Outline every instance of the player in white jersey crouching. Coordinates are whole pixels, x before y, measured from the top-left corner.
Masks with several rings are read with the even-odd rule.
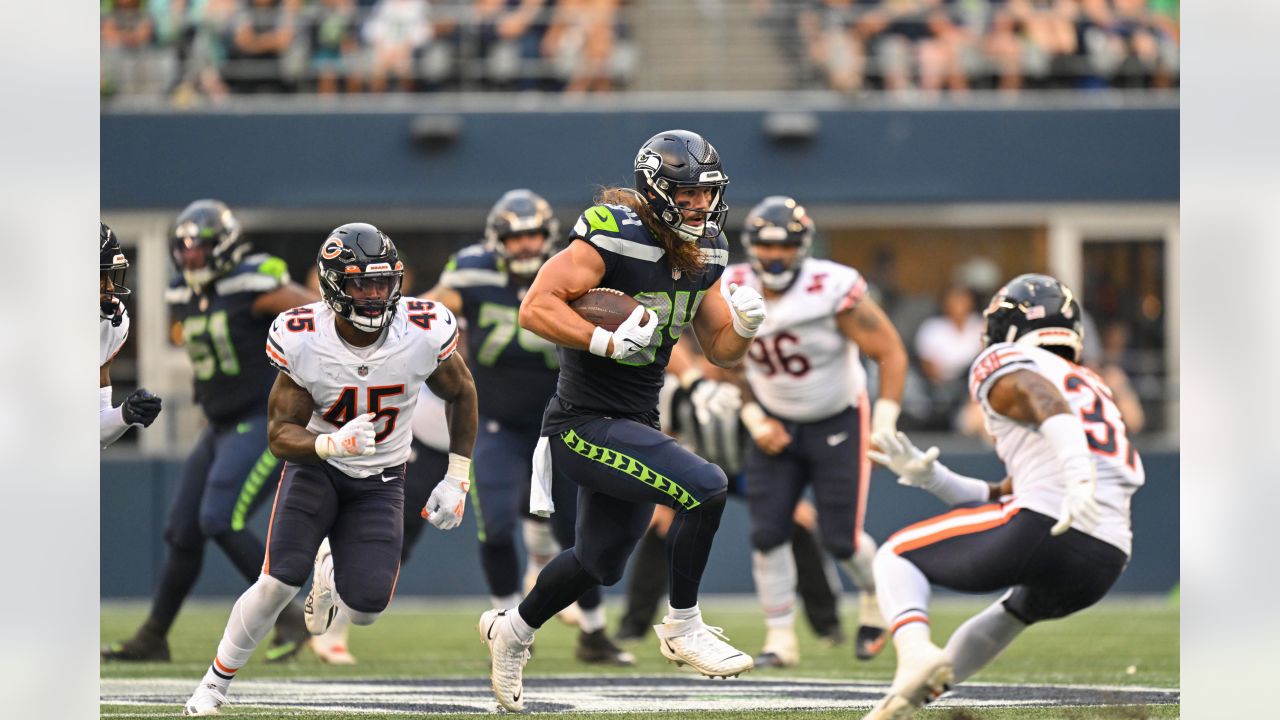
[[[865,717],[871,720],[900,720],[988,664],[1031,623],[1068,616],[1099,601],[1123,571],[1131,552],[1130,497],[1145,482],[1141,460],[1128,438],[1109,388],[1091,371],[1077,364],[1082,348],[1081,311],[1070,290],[1050,276],[1022,274],[999,290],[984,313],[984,350],[973,363],[968,382],[1009,476],[997,485],[958,475],[936,461],[937,447],[921,453],[904,434],[873,436],[881,450],[870,457],[899,474],[901,484],[924,488],[958,509],[904,528],[889,538],[876,555],[874,568],[881,605],[890,622],[899,662],[889,694]],[[1009,589],[1000,600],[963,624],[942,650],[931,642],[927,607],[932,583],[971,594]]]
[[[745,472],[753,551],[753,577],[764,610],[767,632],[763,650],[755,659],[756,667],[796,665],[800,656],[794,628],[797,571],[791,545],[793,512],[807,485],[813,485],[821,543],[854,580],[860,590],[860,625],[854,645],[858,659],[871,659],[884,644],[885,622],[877,606],[871,565],[877,546],[863,528],[870,464],[865,455],[869,438],[865,372],[856,357],[862,350],[880,367],[881,385],[871,423],[874,430],[893,432],[906,376],[907,355],[900,337],[880,307],[866,293],[867,283],[855,269],[834,262],[808,257],[815,225],[802,206],[790,197],[772,195],[748,212],[741,238],[751,262],[727,267],[722,289],[738,284],[761,289],[769,314],[747,355],[746,377],[755,401],[744,406],[741,417],[755,442],[748,450]]]
[[[324,633],[339,606],[355,625],[370,625],[390,602],[398,575],[402,548],[405,465],[410,455],[410,425],[422,384],[446,401],[450,440],[448,469],[421,512],[436,527],[448,531],[461,523],[469,481],[470,458],[477,428],[477,398],[471,375],[456,350],[459,334],[455,318],[442,304],[401,298],[403,267],[392,241],[371,225],[355,222],[335,229],[321,247],[317,261],[324,300],[281,313],[269,331],[265,352],[280,372],[270,394],[268,434],[271,452],[286,462],[273,506],[262,575],[236,602],[210,668],[183,710],[186,715],[214,715],[226,703],[226,688],[309,575],[314,561],[315,577],[303,611],[312,634]]]

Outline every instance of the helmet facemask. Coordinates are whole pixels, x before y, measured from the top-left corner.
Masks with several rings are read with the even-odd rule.
[[[715,181],[687,183],[676,182],[661,178],[655,179],[645,191],[645,198],[659,220],[685,241],[696,242],[702,238],[714,238],[719,235],[729,208],[723,201],[724,188],[729,182],[718,170],[702,174],[706,176],[719,176]],[[706,210],[680,206],[674,199],[681,189],[707,187],[712,189],[710,201]],[[686,216],[691,213],[700,216],[700,222],[690,223]]]
[[[359,330],[372,333],[381,331],[393,317],[400,299],[403,269],[393,270],[388,263],[370,263],[364,272],[340,273],[331,269],[319,268],[322,288],[325,301],[334,312],[348,321]]]
[[[131,294],[131,290],[124,284],[129,263],[112,231],[104,224],[100,222],[100,272],[99,301],[100,319],[109,319],[116,328],[123,322],[123,305],[120,299]]]

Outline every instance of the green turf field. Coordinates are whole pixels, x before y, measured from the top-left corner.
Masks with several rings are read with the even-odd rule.
[[[1178,687],[1178,610],[1165,599],[1111,599],[1070,619],[1032,627],[1001,658],[970,682],[981,683]],[[484,601],[429,603],[400,598],[372,628],[353,628],[350,645],[360,663],[352,667],[327,667],[307,651],[298,659],[282,664],[266,664],[258,657],[239,673],[237,682],[288,679],[347,680],[359,678],[487,678],[487,652],[473,629]],[[208,666],[232,602],[189,603],[170,637],[173,662],[165,664],[104,664],[101,673],[103,679],[173,678],[192,688]],[[539,694],[539,677],[544,677],[543,693],[553,696],[551,676],[602,674],[686,677],[662,660],[654,641],[632,646],[638,661],[636,668],[592,668],[572,659],[574,632],[552,621],[538,636],[534,657],[526,671],[526,689],[532,699]],[[794,669],[749,673],[753,679],[800,678],[888,682],[894,669],[892,647],[868,664],[854,661],[849,644],[832,648],[815,641],[801,622],[802,664]],[[1179,716],[1176,704],[1103,708],[965,708],[928,710],[922,717],[955,718],[1163,718]],[[757,652],[764,633],[758,610],[749,599],[708,597],[702,604],[707,621],[723,626],[735,646]],[[100,635],[104,642],[129,636],[146,613],[144,604],[103,604]],[[406,717],[387,713],[314,711],[237,706],[227,711],[229,717],[372,718]],[[935,638],[940,642],[984,602],[948,599],[939,601],[932,612]],[[779,711],[699,712],[701,718],[851,717],[849,711]],[[103,717],[145,717],[177,713],[180,701],[173,705],[103,705]],[[732,692],[733,681],[707,681],[720,691]],[[662,716],[648,713],[610,715],[616,718]],[[566,712],[559,717],[580,718],[592,715]],[[851,612],[845,628],[855,627]],[[478,717],[436,714],[430,717]]]

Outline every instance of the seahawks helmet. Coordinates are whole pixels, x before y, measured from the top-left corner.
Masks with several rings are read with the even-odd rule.
[[[997,291],[984,313],[983,346],[1001,342],[1015,342],[1042,348],[1077,363],[1083,350],[1084,331],[1081,308],[1070,289],[1053,277],[1041,274],[1023,274],[1013,279]]]
[[[659,220],[685,240],[695,242],[702,237],[712,238],[720,234],[729,207],[723,202],[724,188],[730,181],[723,171],[720,157],[714,147],[700,135],[686,130],[672,130],[655,135],[640,148],[635,161],[635,187]],[[707,187],[714,189],[708,210],[696,211],[703,215],[702,221],[692,224],[685,221],[682,211],[673,198],[680,188]]]
[[[392,240],[371,224],[363,223],[348,223],[332,230],[320,249],[317,258],[317,269],[323,298],[334,313],[346,319],[362,332],[378,332],[391,321],[400,299],[404,267]],[[383,289],[382,297],[366,297]]]
[[[559,225],[548,202],[544,198],[528,189],[515,189],[507,192],[498,200],[490,211],[485,224],[485,246],[504,260],[509,271],[516,275],[533,276],[552,254],[555,240],[558,235]],[[531,257],[516,258],[511,256],[503,241],[508,237],[529,232],[540,232],[544,234],[544,240],[538,253]]]
[[[764,286],[771,290],[780,292],[785,290],[795,281],[802,263],[809,254],[816,228],[804,207],[791,197],[783,196],[769,196],[751,209],[745,220],[741,240],[752,267]],[[756,250],[760,245],[777,245],[798,247],[796,258],[791,263],[778,259],[765,262],[758,257]]]
[[[129,263],[113,231],[106,225],[100,222],[100,318],[111,320],[113,326],[119,327],[123,319],[123,306],[118,299],[129,295],[132,291],[123,284]]]
[[[174,223],[171,241],[171,254],[176,270],[181,273],[188,285],[197,290],[220,278],[234,268],[250,248],[243,238],[240,224],[226,204],[218,200],[204,199],[192,202],[178,216]]]

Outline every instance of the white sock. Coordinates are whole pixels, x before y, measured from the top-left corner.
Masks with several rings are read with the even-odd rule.
[[[534,562],[536,558],[542,559],[539,564],[543,565],[560,552],[562,548],[555,539],[550,522],[525,519],[522,524],[522,535],[530,563]]]
[[[528,625],[519,612],[518,608],[514,608],[507,612],[507,614],[513,632],[517,638],[523,642],[528,643],[532,641],[534,637],[535,629]]]
[[[860,591],[874,593],[876,592],[876,584],[873,565],[878,549],[874,539],[868,534],[864,532],[859,532],[857,538],[857,546],[853,556],[840,561],[841,565],[849,575]]]
[[[927,610],[931,592],[929,580],[914,564],[888,549],[882,549],[876,554],[873,565],[876,582],[876,594],[882,613],[891,622],[891,628],[895,628],[908,612],[914,611],[927,618]]]
[[[231,612],[213,662],[205,675],[203,683],[216,685],[224,693],[238,669],[246,664],[259,643],[267,637],[280,613],[299,591],[299,587],[289,586],[268,575],[260,575],[257,581],[238,598]]]
[[[963,681],[991,662],[1028,626],[1005,610],[1002,599],[993,604],[961,625],[950,638],[944,650],[953,663],[956,682]]]
[[[579,628],[582,632],[587,633],[593,632],[602,629],[606,626],[606,618],[604,605],[603,602],[595,608],[590,609],[580,608],[581,617],[579,623]]]
[[[690,620],[700,618],[700,609],[697,603],[693,606],[685,609],[677,609],[669,605],[667,616],[668,619],[678,622],[679,621]]]
[[[766,551],[754,550],[752,554],[752,572],[758,598],[765,616],[766,627],[794,627],[796,600],[797,571],[791,544],[788,542]]]
[[[490,596],[491,608],[500,610],[514,607],[519,604],[522,598],[521,593],[513,593],[506,596]]]

